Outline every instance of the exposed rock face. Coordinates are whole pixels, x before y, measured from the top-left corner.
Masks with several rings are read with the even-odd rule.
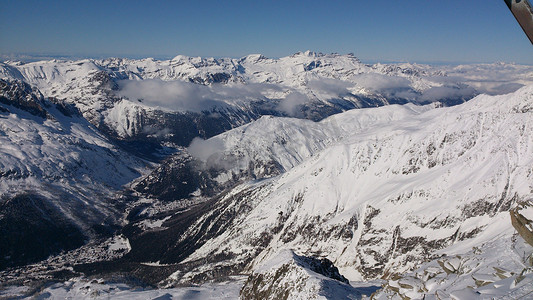
[[[43,95],[37,90],[31,88],[29,84],[19,80],[6,80],[0,79],[0,103],[7,104],[26,111],[36,116],[43,118],[47,118],[47,113],[45,108]]]
[[[134,185],[134,189],[139,192],[145,194],[163,201],[169,201],[189,198],[196,191],[202,190],[208,196],[212,196],[212,191],[214,183],[207,172],[201,169],[198,162],[184,152],[173,156],[165,161],[149,175]]]
[[[52,107],[58,110],[62,114],[67,117],[80,116],[78,109],[73,105],[65,102],[65,101],[54,98],[46,99],[37,88],[33,88],[27,83],[18,79],[0,79],[0,103],[14,107],[30,113],[35,116],[54,119],[53,113],[48,112]],[[9,112],[8,107],[0,107],[1,112]]]
[[[532,246],[533,246],[533,199],[528,201],[520,202],[517,206],[510,211],[510,215],[513,226],[524,240]]]
[[[515,203],[516,207],[510,210],[510,222],[518,234],[509,235],[510,228],[504,228],[499,238],[480,245],[473,246],[471,251],[451,256],[444,256],[422,265],[413,272],[401,275],[395,275],[386,282],[381,290],[374,295],[374,299],[389,299],[393,297],[399,297],[403,299],[412,299],[430,296],[440,299],[445,298],[509,298],[518,299],[529,296],[532,292],[533,276],[533,223],[529,218],[533,217],[532,200],[526,200]],[[501,231],[502,227],[495,230]]]
[[[421,298],[454,299],[495,299],[515,299],[528,298],[532,291],[533,277],[533,266],[530,261],[533,254],[533,247],[524,242],[520,237],[507,235],[483,244],[472,247],[470,251],[464,253],[441,257],[421,265],[412,272],[394,276],[388,280],[378,292],[373,295],[375,299],[417,299]]]

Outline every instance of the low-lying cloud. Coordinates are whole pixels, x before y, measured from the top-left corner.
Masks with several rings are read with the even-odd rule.
[[[381,74],[375,73],[368,73],[364,74],[356,75],[355,80],[358,86],[363,87],[374,92],[382,93],[388,91],[400,90],[405,89],[410,89],[410,82],[407,78],[395,76],[389,76]]]
[[[463,99],[470,98],[474,97],[477,93],[475,89],[471,87],[467,86],[460,87],[448,86],[441,86],[439,87],[433,87],[426,90],[417,98],[417,102],[432,102],[440,100],[451,99]]]
[[[216,137],[206,140],[197,137],[193,139],[193,140],[187,149],[189,153],[193,157],[202,161],[207,162],[211,159],[221,154],[225,151],[225,146],[224,142],[220,139]]]
[[[226,107],[233,104],[244,103],[248,101],[259,100],[265,98],[264,93],[281,90],[278,86],[267,84],[248,84],[222,85],[222,84],[207,86],[181,81],[165,81],[158,79],[148,79],[144,80],[125,80],[119,82],[120,89],[117,94],[132,101],[138,101],[147,106],[177,111],[189,111],[198,112],[216,107]]]
[[[353,83],[336,79],[324,78],[319,79],[321,80],[315,79],[316,80],[311,80],[307,83],[307,87],[316,95],[323,98],[337,98],[340,96],[344,96],[350,93],[349,88],[353,86]]]
[[[202,163],[201,168],[219,170],[230,169],[235,166],[237,162],[233,156],[225,154],[226,146],[223,140],[217,137],[213,137],[209,139],[205,140],[197,137],[193,139],[187,150],[190,155]]]
[[[475,88],[464,84],[460,84],[461,81],[456,78],[453,79],[445,76],[431,78],[431,82],[438,85],[418,91],[413,88],[411,82],[405,77],[382,75],[384,74],[369,73],[356,76],[357,86],[362,87],[371,92],[382,95],[388,98],[405,99],[417,103],[425,103],[443,100],[458,99],[468,99],[473,97],[479,93]]]
[[[288,94],[285,98],[281,100],[277,108],[280,111],[285,113],[290,116],[298,116],[302,105],[303,105],[311,101],[306,95],[299,92],[293,92]]]
[[[352,90],[363,88],[370,93],[390,99],[404,99],[408,101],[423,103],[445,100],[470,98],[480,93],[499,94],[514,92],[528,82],[533,82],[532,68],[494,64],[485,65],[425,67],[428,71],[422,71],[418,88],[414,87],[411,77],[393,76],[377,73],[365,73],[352,76],[349,81],[330,78],[316,78],[308,81],[303,88],[296,88],[281,84],[267,83],[251,83],[215,84],[207,86],[183,81],[165,81],[157,79],[135,80],[127,80],[119,82],[120,89],[118,95],[135,102],[139,101],[146,106],[175,111],[188,111],[199,112],[218,107],[238,106],[255,101],[269,101],[276,110],[290,116],[302,117],[302,107],[317,100],[328,101],[334,99],[353,98]]]
[[[428,77],[429,81],[440,82],[445,84],[455,82],[459,82],[476,89],[478,93],[493,95],[505,94],[514,92],[525,85],[533,83],[533,71],[531,66],[497,63],[493,64],[488,64],[466,65],[436,67],[447,74],[447,76]]]

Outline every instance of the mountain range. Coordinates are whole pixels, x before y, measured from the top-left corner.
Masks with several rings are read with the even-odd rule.
[[[112,295],[111,284],[146,285],[183,296],[178,287],[217,282],[242,299],[363,298],[404,298],[528,297],[533,281],[533,147],[533,68],[514,64],[435,66],[412,64],[364,64],[353,55],[325,54],[308,52],[277,59],[254,55],[235,60],[178,56],[168,61],[117,59],[66,61],[55,60],[26,63],[7,61],[0,63],[0,274],[4,296],[53,294],[59,290],[84,296],[82,288],[96,285],[99,296]],[[77,284],[87,278],[103,278],[106,283]],[[59,282],[55,289],[43,289],[43,283]],[[212,295],[212,287],[198,292]]]

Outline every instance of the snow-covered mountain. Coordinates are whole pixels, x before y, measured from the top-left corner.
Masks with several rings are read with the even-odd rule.
[[[163,286],[219,280],[233,274],[254,273],[285,249],[290,249],[299,255],[328,258],[349,280],[390,279],[383,293],[451,295],[458,291],[491,295],[526,294],[531,270],[530,259],[533,248],[524,242],[531,233],[530,225],[523,225],[519,236],[508,212],[513,208],[528,207],[533,191],[533,141],[530,135],[533,107],[533,87],[529,86],[509,95],[499,96],[480,96],[460,106],[440,108],[433,106],[393,106],[349,111],[315,123],[303,120],[266,117],[206,141],[213,150],[194,154],[190,158],[199,172],[214,166],[217,171],[209,178],[222,186],[222,193],[209,195],[200,184],[187,198],[190,207],[170,205],[172,198],[160,203],[150,187],[140,191],[152,199],[130,222],[123,231],[132,248],[120,262],[84,266],[79,269],[91,274],[135,268],[138,276]],[[499,291],[482,287],[498,279],[517,282]],[[169,168],[175,172],[191,173],[195,170],[191,165],[178,163]],[[456,275],[482,279],[468,285],[456,283]],[[410,283],[424,281],[426,272],[433,272],[431,285],[414,286]],[[402,280],[402,274],[414,270],[427,261],[427,266]],[[503,247],[510,247],[500,259],[492,259]],[[261,289],[268,289],[268,283],[261,283]],[[465,267],[458,273],[456,263]],[[274,172],[263,172],[275,165]],[[160,168],[156,174],[166,174]]]
[[[2,255],[0,259],[0,268],[42,259],[53,253],[82,245],[85,239],[95,235],[98,231],[97,226],[117,225],[121,214],[111,200],[123,185],[142,175],[146,171],[147,163],[126,153],[115,146],[93,126],[80,116],[76,108],[60,101],[53,102],[45,98],[37,91],[24,82],[0,80],[0,198],[0,251]]]
[[[264,297],[267,291],[296,298],[358,298],[377,288],[356,289],[345,281],[383,280],[383,287],[375,297],[460,297],[464,295],[508,296],[528,294],[531,277],[532,230],[533,166],[533,85],[519,88],[532,82],[532,68],[508,64],[437,67],[412,64],[364,65],[352,55],[326,55],[308,52],[274,60],[255,54],[241,59],[208,59],[179,56],[169,61],[118,59],[21,63],[7,62],[0,64],[0,151],[3,232],[11,232],[26,219],[39,220],[18,236],[36,237],[26,233],[41,227],[53,232],[72,233],[71,243],[57,245],[32,260],[77,247],[88,237],[107,231],[105,237],[22,270],[12,268],[0,274],[12,282],[35,271],[45,274],[37,278],[71,278],[76,276],[123,277],[160,287],[166,287],[232,280],[234,275],[246,276],[239,294],[243,299]],[[83,286],[69,281],[45,292],[85,293]],[[14,265],[15,243],[0,243],[11,246],[3,267]],[[95,287],[111,296],[114,287],[90,283]],[[146,172],[147,162],[138,157],[152,160],[153,170]],[[236,296],[235,283],[231,283],[232,295]]]
[[[335,299],[356,299],[361,298],[362,294],[356,289],[349,285],[348,280],[341,275],[336,267],[327,259],[318,260],[318,259],[299,256],[289,249],[281,252],[272,260],[259,267],[249,276],[240,293],[241,299]]]
[[[261,55],[250,55],[240,59],[221,58],[221,59],[179,56],[170,60],[160,61],[149,58],[140,60],[120,59],[65,61],[56,60],[25,63],[17,62],[0,62],[0,77],[22,80],[39,89],[45,97],[56,98],[75,105],[87,120],[112,138],[130,142],[137,147],[139,141],[155,143],[149,150],[157,150],[160,144],[187,146],[195,136],[207,138],[256,119],[263,115],[289,116],[317,120],[353,108],[372,107],[392,104],[440,102],[448,106],[461,103],[482,92],[497,93],[513,91],[525,84],[533,82],[531,67],[505,64],[449,67],[437,67],[414,64],[382,64],[368,65],[361,62],[353,55],[323,54],[308,51],[277,59],[267,58]]]

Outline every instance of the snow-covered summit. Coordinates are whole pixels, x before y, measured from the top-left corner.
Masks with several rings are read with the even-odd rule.
[[[239,59],[191,57],[179,55],[170,60],[113,58],[96,60],[88,59],[75,61],[59,60],[24,63],[0,62],[0,78],[21,80],[38,89],[46,97],[53,97],[76,106],[87,120],[111,137],[130,141],[147,140],[153,143],[187,146],[194,136],[210,137],[228,129],[242,125],[263,115],[276,115],[318,120],[349,109],[408,103],[423,104],[438,102],[445,105],[455,105],[468,100],[479,93],[488,92],[492,94],[511,92],[526,84],[533,82],[531,67],[505,64],[443,67],[415,64],[364,64],[352,54],[324,54],[307,51],[280,58],[268,58],[257,53]],[[223,131],[212,129],[223,120]],[[166,132],[155,137],[154,132]]]
[[[254,271],[248,278],[240,293],[240,299],[343,299],[359,299],[363,296],[357,289],[349,285],[348,280],[338,273],[337,269],[329,260],[325,259],[320,260],[312,257],[299,256],[291,250],[283,250],[273,259]]]

